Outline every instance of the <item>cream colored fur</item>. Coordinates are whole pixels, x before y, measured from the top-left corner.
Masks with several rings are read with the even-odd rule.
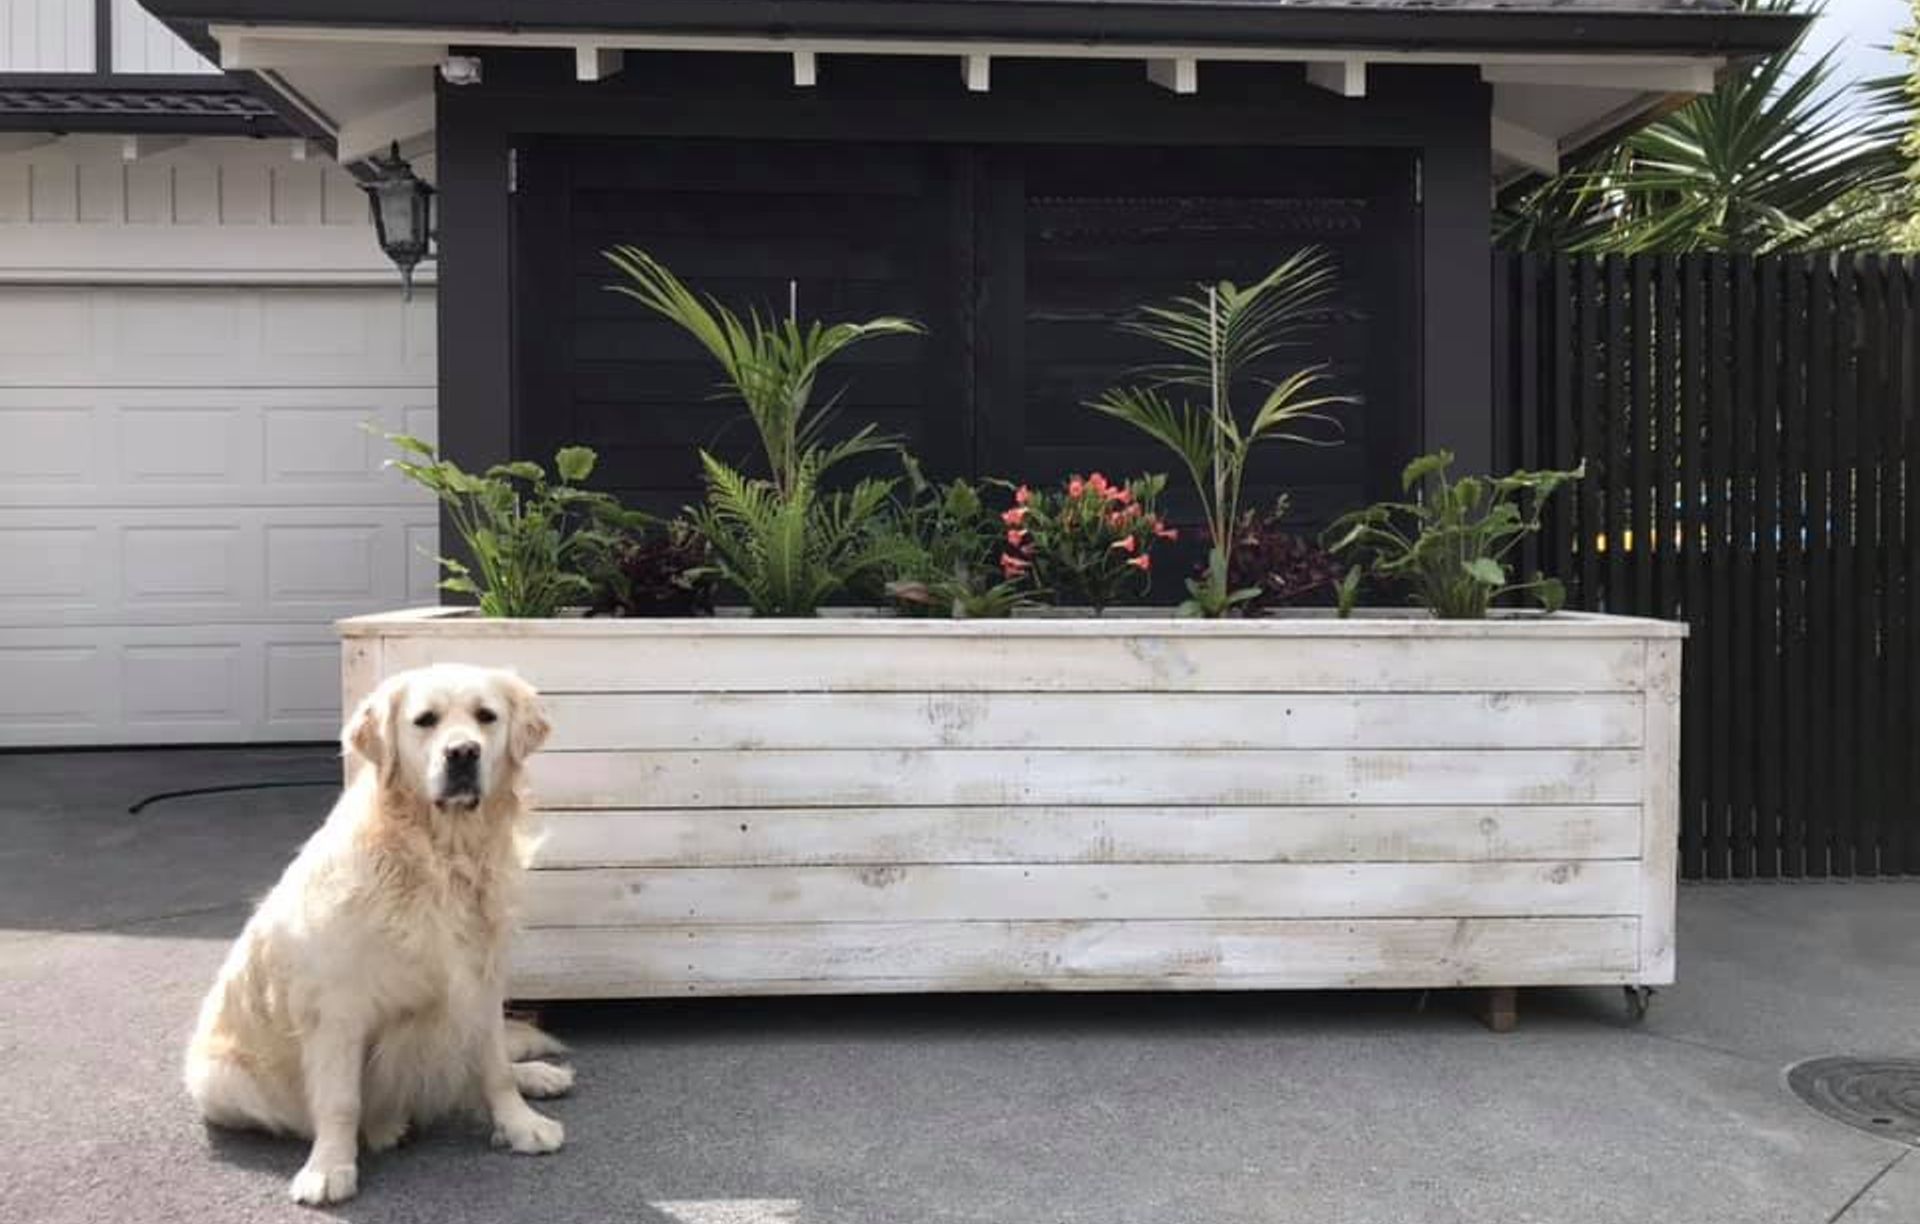
[[[492,1119],[496,1142],[520,1153],[551,1153],[563,1144],[562,1124],[531,1109],[523,1098],[560,1095],[573,1085],[572,1069],[533,1059],[565,1048],[530,1025],[503,1020],[506,951],[517,888],[530,844],[520,780],[523,762],[547,737],[548,725],[533,688],[509,672],[438,664],[395,676],[370,695],[348,719],[342,741],[358,772],[334,808],[247,923],[203,1005],[186,1060],[187,1088],[208,1122],[311,1138],[311,1155],[290,1186],[296,1202],[333,1203],[356,1193],[358,1146],[377,1151],[393,1146],[414,1126],[459,1110],[484,1110]],[[456,758],[476,754],[470,785],[463,785]]]

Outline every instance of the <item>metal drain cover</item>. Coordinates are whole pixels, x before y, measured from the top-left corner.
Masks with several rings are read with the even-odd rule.
[[[1804,1061],[1787,1069],[1788,1087],[1806,1104],[1832,1119],[1873,1134],[1920,1147],[1920,1060],[1826,1057]]]

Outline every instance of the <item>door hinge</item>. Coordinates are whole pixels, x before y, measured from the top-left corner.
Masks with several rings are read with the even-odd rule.
[[[517,147],[509,148],[507,172],[507,190],[509,195],[517,195],[519,185],[519,151]]]
[[[1424,205],[1424,158],[1417,155],[1414,160],[1413,171],[1413,198],[1416,205]]]

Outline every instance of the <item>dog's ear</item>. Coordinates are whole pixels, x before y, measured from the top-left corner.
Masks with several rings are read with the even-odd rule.
[[[509,755],[516,764],[524,761],[546,742],[551,732],[551,726],[543,704],[533,686],[515,674],[506,673],[503,680],[510,712]]]
[[[362,700],[347,721],[342,734],[343,748],[349,756],[357,756],[377,769],[382,780],[389,779],[397,769],[399,746],[392,727],[403,686],[389,678]]]

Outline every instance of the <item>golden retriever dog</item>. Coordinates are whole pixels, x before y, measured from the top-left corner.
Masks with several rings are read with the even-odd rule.
[[[566,1050],[533,1026],[503,1020],[505,958],[516,892],[530,844],[520,780],[524,763],[550,730],[533,687],[509,672],[444,664],[398,674],[381,685],[349,716],[341,739],[358,772],[335,806],[246,924],[202,1007],[186,1060],[186,1087],[208,1123],[309,1137],[311,1154],[290,1185],[293,1200],[316,1205],[344,1200],[357,1192],[357,1151],[391,1149],[416,1125],[459,1110],[485,1110],[497,1143],[520,1153],[552,1153],[564,1142],[562,1124],[533,1110],[524,1099],[563,1095],[574,1083],[571,1068],[534,1059]]]

